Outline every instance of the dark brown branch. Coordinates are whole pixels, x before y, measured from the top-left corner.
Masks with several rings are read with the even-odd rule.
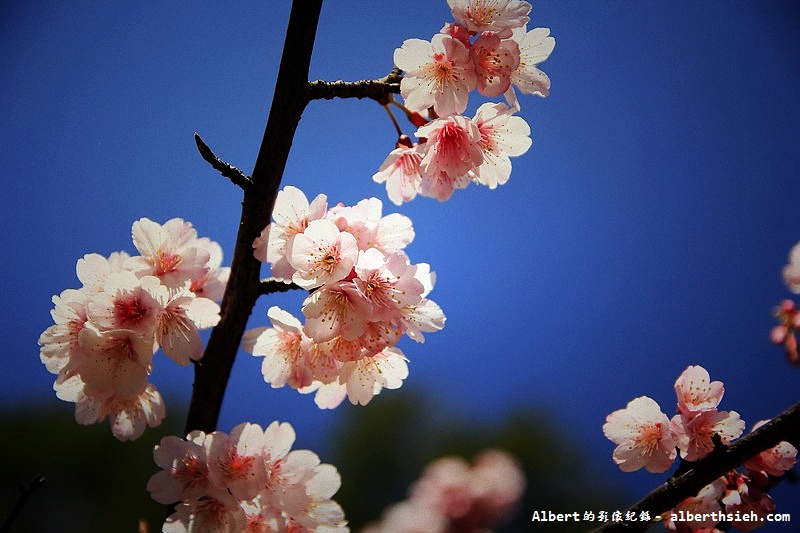
[[[231,267],[231,273],[221,305],[221,320],[212,331],[202,360],[195,364],[195,378],[186,426],[186,433],[195,430],[215,431],[229,377],[247,322],[260,291],[260,263],[252,254],[252,243],[269,222],[295,131],[303,111],[308,102],[308,73],[322,0],[295,0],[292,6],[271,108],[264,135],[252,175],[252,186],[245,188],[240,222]]]
[[[19,495],[15,503],[3,521],[2,526],[0,526],[0,533],[5,533],[11,530],[12,525],[16,520],[22,508],[26,502],[35,491],[45,483],[45,476],[37,475],[26,485],[20,485],[19,490]]]
[[[291,290],[306,290],[301,287],[293,283],[288,284],[271,278],[261,280],[259,287],[259,294],[263,295],[281,292],[287,292]]]
[[[352,82],[346,82],[341,80],[330,82],[318,80],[309,83],[309,100],[341,98],[371,98],[382,102],[391,94],[399,94],[402,76],[399,70],[395,69],[390,74],[383,78],[375,80],[363,80]]]
[[[201,155],[211,166],[236,185],[244,190],[252,185],[252,181],[250,177],[246,175],[238,168],[218,158],[202,139],[196,131],[194,137],[196,144]]]
[[[647,511],[653,518],[672,509],[685,498],[695,495],[705,486],[739,466],[746,461],[783,441],[789,442],[800,450],[800,404],[799,402],[756,430],[727,447],[716,448],[709,457],[694,463],[685,463],[691,465],[687,470],[674,475],[663,484],[652,491],[647,496],[627,510],[632,512],[638,517],[641,511]],[[613,522],[594,530],[597,533],[622,532],[626,533],[646,531],[653,523],[639,522]]]

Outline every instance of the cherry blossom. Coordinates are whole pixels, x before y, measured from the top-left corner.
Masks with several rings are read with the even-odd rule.
[[[743,463],[744,468],[754,471],[761,471],[776,477],[782,476],[785,472],[791,469],[796,464],[798,451],[792,444],[785,441],[782,441],[777,445],[758,454],[758,455]],[[768,421],[762,420],[753,425],[751,431],[756,430]]]
[[[695,496],[686,498],[670,511],[662,515],[666,517],[664,524],[667,530],[683,533],[690,533],[714,527],[719,521],[712,517],[719,516],[722,511],[720,500],[726,492],[727,481],[724,477],[718,479],[706,486]],[[679,521],[672,518],[679,516],[681,511],[685,513],[692,513],[692,516],[707,517],[704,519]]]
[[[161,306],[161,310],[156,314],[156,323],[155,340],[167,356],[177,363],[184,366],[191,360],[196,361],[203,357],[203,343],[198,331],[215,326],[220,320],[220,306],[209,298],[197,297],[188,290],[171,291],[162,285],[154,294]]]
[[[677,379],[674,386],[678,401],[678,411],[685,415],[690,415],[698,412],[716,409],[720,402],[724,393],[724,388],[722,382],[718,381],[711,382],[708,372],[702,366],[689,366]]]
[[[520,53],[518,43],[511,39],[501,40],[497,33],[483,33],[475,41],[470,48],[470,54],[473,60],[478,93],[488,97],[493,97],[503,94],[510,88],[512,80],[511,75],[518,68],[520,60]]]
[[[221,247],[208,238],[198,238],[190,223],[174,218],[162,226],[148,219],[141,219],[133,224],[132,234],[145,255],[132,257],[125,252],[114,252],[107,258],[97,254],[86,254],[76,262],[76,273],[83,286],[79,289],[68,289],[53,298],[54,308],[51,312],[54,323],[39,336],[40,358],[50,372],[57,374],[54,389],[58,398],[75,403],[75,418],[79,424],[90,424],[109,419],[112,432],[118,440],[131,440],[140,437],[146,427],[155,427],[164,419],[164,399],[149,381],[153,357],[160,346],[169,357],[182,365],[202,357],[204,347],[198,331],[215,326],[219,320],[219,306],[212,300],[192,292],[190,287],[207,296],[221,297],[229,269],[221,267]]]
[[[290,450],[296,436],[290,424],[273,422],[264,430],[256,424],[243,423],[235,427],[229,434],[219,431],[207,434],[199,431],[191,432],[185,440],[170,436],[163,438],[154,451],[155,462],[162,469],[148,480],[148,490],[156,501],[167,504],[177,503],[176,510],[165,522],[164,531],[232,532],[237,531],[348,531],[341,507],[331,499],[341,484],[340,476],[333,465],[321,463],[317,455],[307,450]]]
[[[469,92],[477,86],[473,63],[466,46],[459,40],[449,35],[439,33],[434,36],[430,42],[419,39],[408,39],[394,53],[394,64],[406,73],[399,86],[406,106],[413,111],[420,112],[433,107],[437,115],[445,117],[451,114],[464,112],[467,106]]]
[[[295,269],[290,265],[287,256],[287,248],[294,236],[304,231],[311,220],[321,219],[327,211],[327,200],[325,195],[320,194],[310,203],[303,192],[298,188],[291,186],[287,186],[278,192],[272,214],[274,222],[266,227],[253,243],[254,255],[260,261],[271,264],[272,276],[277,280],[290,283]]]
[[[789,260],[789,264],[784,267],[782,273],[784,281],[789,289],[791,291],[796,294],[800,294],[800,241],[790,249]]]
[[[216,242],[204,237],[197,239],[196,244],[198,249],[206,251],[209,255],[207,274],[192,279],[189,290],[198,297],[203,297],[213,301],[221,301],[230,275],[230,267],[222,267],[223,253],[221,246]]]
[[[373,176],[373,180],[377,183],[386,183],[387,196],[396,205],[413,200],[417,195],[421,187],[422,177],[420,167],[422,156],[422,149],[418,143],[411,147],[405,146],[399,146],[390,153]]]
[[[668,470],[676,458],[675,443],[672,436],[670,421],[655,401],[648,397],[643,396],[630,401],[625,409],[615,411],[607,417],[603,430],[605,436],[618,445],[613,454],[614,462],[625,472],[635,471],[643,467],[649,471],[659,473]]]
[[[83,284],[82,289],[87,292],[92,293],[103,292],[107,276],[112,273],[120,272],[125,270],[126,262],[130,259],[130,255],[125,252],[113,252],[108,259],[97,253],[87,254],[76,262],[76,273],[78,278]]]
[[[55,306],[51,313],[55,324],[48,327],[40,336],[38,342],[40,346],[40,358],[50,373],[59,374],[71,360],[76,360],[81,357],[83,351],[78,340],[78,335],[88,321],[85,292],[73,289],[67,289],[57,296],[53,296],[52,300]]]
[[[90,321],[102,330],[115,329],[129,329],[146,338],[152,338],[155,332],[157,317],[162,308],[154,293],[161,285],[161,281],[155,276],[148,276],[137,277],[132,271],[123,271],[110,274],[106,278],[103,291],[93,294],[88,303],[88,310]]]
[[[471,32],[478,33],[484,32],[503,33],[508,30],[525,25],[530,20],[528,16],[531,10],[531,5],[527,2],[519,0],[447,0],[454,18]]]
[[[132,399],[138,396],[146,387],[153,354],[153,338],[146,338],[133,331],[124,329],[116,329],[101,332],[92,327],[86,327],[81,330],[78,336],[79,342],[85,351],[85,357],[76,362],[75,368],[85,383],[87,394],[99,398],[114,396],[126,399]]]
[[[499,450],[488,450],[481,453],[471,465],[460,457],[450,456],[440,458],[429,464],[410,490],[408,499],[393,505],[384,512],[380,522],[368,525],[364,533],[418,533],[458,531],[490,531],[490,527],[501,523],[516,506],[525,488],[525,479],[518,464],[511,456]]]
[[[304,232],[295,235],[288,256],[289,263],[295,270],[292,279],[297,285],[307,289],[315,288],[323,285],[336,283],[349,274],[357,258],[358,249],[355,237],[350,232],[342,232],[333,222],[326,220],[315,220],[310,222]]]
[[[481,163],[469,171],[469,175],[477,182],[492,189],[507,182],[511,172],[511,163],[509,157],[515,157],[523,154],[531,147],[530,128],[523,118],[513,115],[513,110],[502,104],[486,103],[479,107],[472,121],[477,125],[480,135],[479,146],[482,152],[483,159]]]
[[[551,36],[549,28],[536,28],[527,32],[524,27],[513,30],[512,39],[518,44],[519,54],[519,63],[511,75],[512,86],[506,93],[506,97],[512,103],[512,107],[517,107],[513,86],[525,94],[531,94],[546,98],[549,94],[551,85],[549,77],[537,67],[539,63],[545,61],[553,51],[555,44],[555,39]]]
[[[784,299],[774,313],[780,324],[776,326],[771,330],[770,335],[771,340],[774,344],[783,346],[786,354],[787,359],[791,364],[796,365],[800,364],[800,353],[798,353],[798,343],[796,333],[800,327],[800,312],[793,301]]]
[[[444,119],[437,119],[417,130],[416,135],[427,139],[425,153],[419,167],[425,175],[435,175],[441,172],[453,177],[466,175],[467,172],[482,163],[483,157],[479,144],[481,136],[478,126],[465,117],[459,115],[455,115]]]
[[[713,451],[714,447],[712,439],[713,435],[718,434],[723,444],[727,444],[740,436],[744,429],[745,423],[740,418],[738,413],[734,411],[718,411],[714,409],[697,413],[688,418],[681,414],[675,415],[672,420],[675,442],[680,449],[681,458],[691,461],[701,459]]]
[[[302,325],[293,315],[273,305],[267,314],[273,326],[272,328],[257,328],[246,332],[243,341],[243,348],[254,356],[264,356],[261,371],[266,382],[271,384],[272,388],[278,388],[287,384],[296,389],[310,385],[314,378],[313,369],[309,363],[310,340],[304,334]]]
[[[210,253],[197,243],[197,233],[190,223],[178,218],[174,218],[161,225],[146,218],[142,218],[133,224],[132,230],[133,242],[141,255],[130,258],[126,264],[127,268],[140,275],[152,275],[158,277],[162,283],[171,288],[183,287],[194,279],[202,278],[208,274],[209,268]]]

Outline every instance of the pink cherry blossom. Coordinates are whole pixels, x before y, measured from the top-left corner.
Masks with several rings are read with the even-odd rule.
[[[502,104],[485,103],[479,107],[473,120],[477,126],[480,133],[479,145],[483,155],[483,160],[481,164],[470,171],[470,175],[475,181],[492,189],[507,182],[511,172],[511,163],[509,157],[515,157],[523,154],[531,147],[530,128],[523,118],[513,115],[513,110]]]
[[[290,264],[295,270],[292,279],[296,284],[304,288],[309,289],[338,282],[349,274],[357,258],[358,249],[355,237],[350,232],[342,232],[334,223],[327,220],[315,220],[310,222],[304,232],[296,235],[293,240],[287,256]]]
[[[625,473],[645,467],[649,472],[660,473],[669,469],[676,457],[675,442],[672,437],[670,421],[655,401],[648,397],[642,396],[629,402],[625,409],[615,411],[608,416],[603,427],[604,435],[618,445],[613,454],[614,461]]]
[[[207,298],[197,297],[187,290],[172,292],[162,285],[154,294],[155,298],[159,301],[161,309],[156,316],[156,328],[155,339],[166,355],[179,364],[184,366],[188,364],[190,360],[195,361],[200,360],[203,355],[203,343],[198,330],[211,328],[219,322],[220,316],[220,308],[215,302]]]
[[[156,501],[163,504],[170,504],[178,501],[198,499],[209,494],[211,485],[204,443],[207,434],[201,431],[192,431],[185,439],[169,436],[162,438],[159,444],[155,446],[153,453],[155,463],[162,470],[151,476],[147,484],[147,489]]]
[[[110,274],[126,270],[125,265],[131,256],[125,252],[114,252],[107,258],[95,253],[83,255],[85,256],[78,260],[76,266],[76,272],[78,279],[82,282],[84,290],[91,293],[104,291],[106,277]]]
[[[162,310],[162,306],[155,296],[155,292],[162,286],[159,278],[152,276],[146,276],[138,277],[130,271],[122,271],[109,274],[106,278],[103,291],[93,295],[88,302],[88,312],[90,320],[102,330],[113,329],[126,329],[131,330],[146,338],[152,338],[155,333],[156,322],[158,313]]]
[[[421,112],[432,106],[437,115],[444,117],[454,113],[462,113],[467,107],[469,91],[476,87],[476,81],[473,64],[466,46],[459,39],[441,33],[434,36],[430,42],[419,39],[408,39],[394,53],[394,64],[406,73],[399,86],[406,106],[413,111]]]
[[[790,249],[789,260],[789,264],[784,267],[782,272],[783,278],[789,290],[796,294],[800,294],[800,241]]]
[[[719,521],[710,517],[711,513],[722,513],[722,507],[719,500],[724,495],[727,482],[725,477],[721,477],[703,488],[696,496],[686,498],[670,511],[661,515],[666,517],[664,524],[667,531],[675,531],[681,533],[695,533],[714,527]],[[671,519],[678,516],[681,511],[702,517],[705,513],[706,519],[680,521]]]
[[[677,379],[674,386],[678,401],[678,409],[680,413],[686,416],[699,412],[713,410],[718,406],[724,393],[724,388],[722,382],[718,381],[711,382],[709,374],[702,366],[689,366]]]
[[[528,16],[531,10],[531,5],[527,2],[519,0],[447,0],[454,18],[471,32],[477,33],[486,32],[502,33],[508,30],[525,25],[530,20]]]
[[[423,176],[434,176],[441,172],[453,178],[464,175],[482,163],[483,155],[480,146],[481,135],[477,125],[465,117],[459,115],[455,115],[447,118],[435,120],[417,130],[416,135],[427,139],[425,146],[425,153],[420,164]]]
[[[514,30],[512,37],[518,44],[520,56],[518,65],[511,75],[512,84],[525,94],[531,94],[543,97],[549,96],[551,84],[549,77],[543,72],[537,68],[538,64],[546,60],[554,49],[555,39],[549,35],[551,31],[547,28],[536,28],[526,32],[524,27]],[[513,87],[508,91],[513,94]],[[512,95],[513,100],[517,98]]]
[[[358,260],[354,267],[356,275],[353,282],[361,297],[355,301],[365,306],[365,312],[369,312],[371,321],[392,321],[400,318],[403,308],[419,303],[424,288],[421,282],[414,277],[414,270],[408,262],[406,256],[398,253],[387,256],[375,248],[370,248],[359,252]]]
[[[792,468],[796,464],[798,451],[792,444],[785,441],[782,441],[777,445],[760,453],[751,459],[743,463],[744,467],[750,470],[757,471],[762,471],[772,476],[779,477]],[[767,420],[762,420],[753,425],[751,431],[756,430],[767,422]]]
[[[359,301],[361,297],[355,289],[353,281],[341,281],[335,285],[323,287],[315,291],[307,297],[303,304],[302,310],[306,320],[304,328],[307,335],[318,343],[328,341],[338,336],[342,336],[347,340],[354,340],[364,333],[369,317],[364,315],[364,305]]]
[[[722,443],[727,444],[739,437],[744,429],[745,423],[740,418],[738,413],[734,411],[718,411],[714,409],[700,412],[688,417],[680,414],[673,416],[672,423],[675,443],[680,450],[681,457],[690,461],[695,461],[703,458],[713,451],[714,447],[712,439],[713,435],[718,434]]]
[[[298,188],[291,186],[287,186],[278,192],[272,215],[274,222],[267,226],[253,243],[254,255],[260,261],[271,264],[272,276],[276,279],[287,283],[291,282],[294,269],[289,263],[287,258],[288,248],[293,237],[306,229],[310,221],[323,218],[327,210],[327,199],[325,195],[320,194],[310,203],[303,192]]]
[[[208,264],[210,253],[197,244],[197,233],[190,223],[178,218],[174,218],[161,225],[146,218],[134,222],[132,229],[133,242],[141,256],[131,257],[125,265],[139,276],[150,275],[158,277],[162,283],[171,288],[176,288],[190,285],[192,280],[206,276],[209,270]]]
[[[133,399],[139,396],[145,389],[151,368],[151,363],[154,350],[152,338],[146,338],[130,330],[118,329],[101,332],[91,327],[86,327],[81,330],[78,336],[79,342],[86,355],[75,365],[75,369],[80,375],[85,384],[87,394],[97,398],[115,396],[121,399]]]
[[[486,97],[494,97],[505,93],[511,85],[511,75],[518,67],[520,60],[520,51],[517,42],[511,39],[501,39],[496,33],[484,33],[477,38],[470,49],[470,54],[473,60],[478,92]]]
[[[143,433],[146,427],[156,427],[163,421],[165,410],[163,399],[154,385],[148,383],[139,395],[133,398],[123,398],[111,395],[91,396],[87,394],[85,384],[79,374],[64,374],[53,385],[59,399],[75,403],[75,418],[77,423],[84,425],[97,423],[109,418],[112,433],[119,441],[137,440]]]
[[[192,533],[196,532],[223,533],[235,533],[243,531],[246,526],[247,520],[244,509],[238,503],[227,498],[208,497],[201,500],[192,500],[179,503],[176,507],[176,512],[169,516],[162,527],[162,533]]]
[[[208,265],[209,269],[208,273],[203,276],[192,279],[189,290],[199,297],[204,297],[217,302],[221,301],[223,296],[230,273],[230,267],[222,267],[223,253],[221,246],[216,242],[204,237],[196,240],[198,249],[207,251],[209,255]]]
[[[55,306],[50,312],[55,324],[48,327],[40,336],[38,340],[40,348],[40,358],[50,373],[59,374],[70,362],[78,359],[82,354],[82,349],[78,341],[78,336],[88,320],[86,309],[86,295],[84,291],[72,289],[67,289],[58,296],[53,296],[52,300]]]
[[[451,456],[439,458],[428,465],[419,480],[411,487],[409,499],[392,506],[385,511],[380,522],[369,525],[364,533],[429,533],[455,531],[485,531],[501,522],[516,506],[524,490],[525,480],[520,467],[512,457],[499,450],[488,450],[481,453],[471,465],[459,457]]]
[[[392,202],[398,206],[415,198],[421,187],[422,176],[420,169],[420,163],[422,159],[422,150],[420,145],[416,143],[413,147],[399,146],[390,153],[373,176],[373,180],[377,183],[386,183],[387,195]]]
[[[796,365],[800,364],[800,354],[798,351],[798,343],[796,334],[800,327],[800,312],[793,301],[784,299],[774,313],[780,324],[776,326],[771,330],[770,335],[771,340],[774,344],[783,346],[786,354],[787,359],[791,364]]]
[[[417,500],[406,500],[392,505],[383,512],[380,522],[368,524],[366,528],[362,529],[361,533],[445,533],[449,532],[450,522],[447,517],[437,510]]]
[[[382,389],[396,389],[400,387],[403,381],[408,375],[407,360],[402,351],[397,348],[386,348],[377,354],[354,361],[343,364],[340,373],[339,382],[346,386],[348,398],[352,404],[367,405],[375,395],[379,394]]]
[[[314,378],[313,368],[309,363],[310,340],[305,335],[302,324],[292,315],[276,306],[272,306],[267,314],[273,326],[272,328],[257,328],[246,332],[243,341],[243,348],[255,356],[264,356],[261,368],[264,380],[274,388],[282,387],[287,384],[293,388],[297,389],[310,385]]]
[[[229,435],[218,430],[206,436],[203,443],[206,453],[209,480],[218,486],[223,487],[237,500],[249,500],[255,497],[264,486],[267,478],[266,466],[261,456],[265,442],[264,432],[261,427],[255,424],[244,423],[236,426]]]
[[[732,472],[727,475],[728,483],[727,490],[720,502],[724,504],[725,512],[737,516],[754,514],[759,519],[753,520],[731,520],[731,525],[739,531],[750,531],[762,526],[767,515],[775,511],[775,504],[771,497],[765,492],[747,475],[736,472]]]

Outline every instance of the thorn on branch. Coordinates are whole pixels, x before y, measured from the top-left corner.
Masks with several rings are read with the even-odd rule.
[[[240,169],[218,158],[202,139],[196,131],[194,137],[197,147],[202,157],[216,170],[229,179],[236,185],[245,191],[252,186],[252,179],[241,171]]]

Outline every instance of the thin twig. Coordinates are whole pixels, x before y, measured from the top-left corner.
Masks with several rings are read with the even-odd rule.
[[[19,495],[15,503],[3,521],[2,525],[0,528],[0,533],[7,533],[17,518],[22,508],[33,492],[43,485],[46,479],[43,475],[37,475],[26,485],[20,485],[19,490]]]
[[[223,176],[228,178],[236,185],[244,190],[252,186],[252,179],[241,171],[240,169],[218,158],[214,153],[202,139],[196,131],[194,137],[197,147],[203,159],[210,163],[213,168],[220,172]]]

